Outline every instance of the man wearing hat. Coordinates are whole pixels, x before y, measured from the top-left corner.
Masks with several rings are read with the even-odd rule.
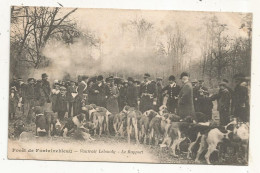
[[[95,95],[96,101],[95,101],[97,106],[106,107],[106,100],[105,85],[103,80],[104,80],[103,76],[101,75],[100,74],[97,78],[97,82],[93,85],[93,91]]]
[[[194,88],[194,104],[195,112],[200,112],[204,113],[204,111],[203,111],[207,105],[205,105],[205,100],[209,93],[208,92],[208,88],[204,86],[204,79],[203,81],[202,79],[198,81],[198,85],[197,86],[195,90]]]
[[[218,93],[211,96],[211,99],[212,101],[217,100],[217,109],[219,112],[220,125],[224,126],[228,124],[230,121],[230,109],[231,99],[231,95],[227,88],[227,86],[225,82],[221,82],[219,85],[219,91]]]
[[[107,78],[108,80],[107,79],[107,84],[105,88],[106,96],[107,100],[106,98],[106,106],[107,110],[113,114],[114,115],[119,113],[118,100],[119,93],[118,89],[114,84],[114,80],[113,76],[111,76]]]
[[[250,105],[249,104],[249,94],[247,86],[243,85],[243,83],[247,83],[246,78],[245,80],[245,75],[241,73],[240,73],[238,74],[237,74],[233,77],[235,85],[235,87],[233,91],[232,100],[231,114],[235,117],[239,119],[237,120],[244,122],[248,122],[249,120]]]
[[[122,111],[124,107],[125,107],[127,103],[126,104],[127,99],[126,96],[127,88],[128,84],[122,79],[121,79],[118,84],[119,95],[118,100],[119,107],[119,111]]]
[[[169,85],[165,86],[162,90],[162,92],[166,92],[168,98],[167,101],[166,105],[169,111],[170,112],[176,114],[177,114],[178,98],[178,97],[180,90],[180,86],[176,84],[175,78],[176,77],[172,75],[168,78],[169,82]]]
[[[193,96],[193,90],[191,82],[189,80],[189,75],[187,72],[183,72],[180,77],[181,81],[182,81],[183,85],[179,93],[178,106],[178,110],[179,116],[183,119],[187,118],[188,117],[192,117],[194,118],[195,113],[194,109]]]
[[[96,104],[96,94],[94,92],[93,87],[96,82],[97,78],[96,76],[89,78],[87,85],[88,85],[87,91],[88,95],[88,103],[91,104]]]
[[[77,87],[75,81],[70,81],[70,84],[67,89],[67,93],[68,105],[69,110],[68,111],[68,115],[70,118],[71,114],[73,116],[77,115],[73,112],[75,112],[76,106],[75,101],[75,97],[76,97],[78,93],[77,92]]]
[[[25,112],[24,113],[27,119],[27,122],[30,123],[31,123],[32,119],[32,109],[35,105],[36,96],[35,95],[35,85],[34,78],[28,78],[26,87],[25,91],[25,95],[23,99],[24,103],[24,108]]]
[[[42,76],[41,88],[43,93],[41,97],[42,97],[42,103],[40,104],[44,105],[45,103],[49,103],[51,102],[50,97],[51,91],[50,84],[48,80],[48,75],[45,73],[43,73]]]
[[[9,119],[12,120],[15,116],[16,112],[16,108],[18,104],[19,98],[17,94],[15,86],[14,86],[10,88],[9,103]]]
[[[67,90],[65,86],[61,85],[60,88],[60,92],[57,94],[56,105],[57,106],[56,110],[58,114],[58,118],[61,120],[63,120],[67,112],[68,112],[67,107],[68,102],[67,95]]]
[[[87,88],[88,76],[84,75],[82,77],[81,75],[81,80],[78,85],[77,91],[77,95],[75,97],[75,105],[76,103],[75,107],[76,107],[74,112],[74,116],[79,114],[81,112],[82,106],[82,102],[85,98],[87,93]]]
[[[155,109],[157,98],[157,89],[156,84],[155,82],[151,82],[150,78],[150,74],[146,73],[144,75],[144,82],[141,84],[140,89],[140,111],[143,112],[144,112],[151,109]]]
[[[137,108],[138,104],[137,106],[138,96],[138,92],[137,88],[134,84],[134,79],[132,77],[128,77],[128,84],[126,92],[126,99],[127,99],[126,101],[128,106]]]
[[[158,111],[160,106],[163,104],[163,95],[162,88],[163,90],[162,78],[161,77],[157,77],[156,79],[157,93],[157,110],[155,111]]]
[[[198,99],[200,94],[199,89],[199,84],[197,79],[193,79],[191,83],[192,83],[193,91],[193,100],[195,112],[199,112],[199,104]]]

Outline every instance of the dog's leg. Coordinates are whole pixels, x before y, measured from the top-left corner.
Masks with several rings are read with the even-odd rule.
[[[127,129],[128,141],[129,145],[130,143],[130,133],[131,135],[130,126],[131,126],[130,122],[130,118],[127,118]]]
[[[206,136],[204,135],[202,135],[200,145],[198,150],[197,153],[195,161],[195,163],[200,163],[199,160],[200,156],[202,153],[202,152],[206,150]]]
[[[152,128],[150,132],[149,139],[149,145],[153,144],[152,143],[152,141],[154,134],[154,129]]]
[[[134,117],[132,121],[133,123],[135,132],[136,144],[139,144],[138,135],[137,121],[136,117],[135,119]]]
[[[207,153],[205,154],[205,158],[207,162],[207,164],[211,164],[210,161],[210,156],[212,153],[213,152],[216,150],[216,145],[214,144],[209,144]]]
[[[172,154],[174,157],[178,157],[178,154],[177,156],[175,150],[176,152],[176,147],[178,143],[178,139],[175,139],[173,142],[171,149],[172,149]]]
[[[109,126],[109,121],[107,113],[105,118],[106,122],[105,125],[106,123],[106,129],[107,135],[110,135]]]
[[[63,137],[67,137],[68,130],[69,129],[65,128],[63,130]]]

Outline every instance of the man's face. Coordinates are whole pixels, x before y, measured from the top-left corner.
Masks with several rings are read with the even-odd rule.
[[[147,82],[148,80],[148,78],[146,77],[144,77],[144,81]]]
[[[48,79],[48,77],[43,77],[42,80],[47,81]]]
[[[186,83],[188,80],[189,79],[188,76],[183,76],[181,80],[183,82],[181,83]]]
[[[128,84],[132,85],[134,83],[132,81],[128,81]]]
[[[224,90],[225,88],[222,84],[220,87],[221,90]]]
[[[173,84],[175,82],[173,80],[169,80],[169,84]]]
[[[73,86],[74,88],[75,84],[74,81],[73,83],[72,81],[71,86]]]
[[[34,80],[30,80],[29,83],[30,84],[32,84],[30,85],[34,84]]]

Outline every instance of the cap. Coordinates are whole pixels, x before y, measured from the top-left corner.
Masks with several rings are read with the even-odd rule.
[[[61,90],[66,90],[66,87],[65,86],[61,86],[60,89]]]

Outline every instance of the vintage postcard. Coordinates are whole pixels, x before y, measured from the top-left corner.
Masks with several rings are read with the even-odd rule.
[[[89,9],[54,7],[11,6],[10,59],[8,159],[90,161],[161,163],[235,165],[248,165],[250,108],[252,17],[251,13],[177,11],[99,9]]]

